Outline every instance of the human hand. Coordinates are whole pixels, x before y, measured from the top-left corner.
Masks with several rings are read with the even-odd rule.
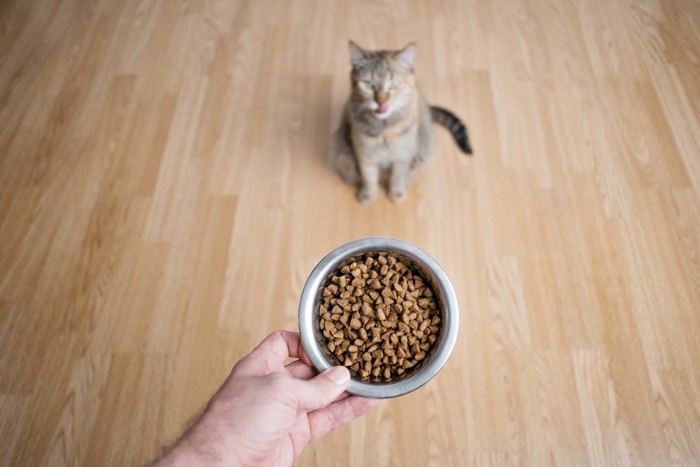
[[[345,367],[334,367],[319,375],[310,363],[303,349],[298,332],[278,331],[270,335],[249,354],[238,362],[223,385],[210,401],[203,415],[156,465],[288,465],[299,456],[305,446],[332,430],[364,414],[380,402],[376,400],[343,394],[351,377]],[[288,357],[301,358],[285,366],[284,362]]]

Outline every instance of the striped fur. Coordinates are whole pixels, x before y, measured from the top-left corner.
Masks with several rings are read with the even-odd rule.
[[[470,145],[466,128],[460,119],[447,109],[435,106],[430,106],[432,121],[445,127],[452,135],[460,149],[466,154],[472,154],[472,150]]]

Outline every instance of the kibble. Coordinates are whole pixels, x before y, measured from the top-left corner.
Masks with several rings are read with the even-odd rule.
[[[365,381],[386,382],[404,378],[417,369],[426,358],[437,339],[441,321],[433,292],[418,272],[412,269],[400,259],[390,254],[382,253],[368,253],[354,259],[332,274],[322,293],[322,301],[319,306],[319,328],[326,340],[324,345],[337,359],[338,363],[347,367],[353,376]]]

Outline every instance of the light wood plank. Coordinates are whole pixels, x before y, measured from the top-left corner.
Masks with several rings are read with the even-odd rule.
[[[696,465],[700,456],[700,73],[700,4],[695,0],[544,0],[345,2],[339,0],[245,1],[208,0],[152,1],[7,0],[0,3],[0,437],[0,465],[138,465],[150,462],[196,416],[235,362],[274,328],[295,329],[298,297],[311,268],[332,248],[357,237],[381,234],[408,239],[437,258],[453,281],[461,308],[461,334],[449,363],[432,383],[317,441],[303,453],[298,465]],[[347,39],[369,48],[399,48],[414,40],[418,43],[416,74],[430,102],[451,108],[467,122],[476,155],[463,157],[445,130],[437,129],[437,151],[431,164],[416,178],[405,204],[396,207],[384,197],[365,207],[327,166],[327,152],[349,90]]]

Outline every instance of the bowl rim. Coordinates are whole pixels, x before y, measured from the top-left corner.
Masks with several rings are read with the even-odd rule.
[[[424,251],[411,243],[392,237],[375,236],[356,239],[337,247],[329,253],[318,263],[309,276],[303,288],[298,308],[298,324],[303,346],[311,361],[320,373],[334,366],[325,358],[319,342],[315,338],[315,322],[314,318],[316,298],[324,281],[340,262],[349,257],[371,251],[385,251],[405,256],[430,272],[432,285],[438,288],[443,308],[441,315],[443,337],[438,342],[428,362],[415,374],[396,382],[376,384],[351,379],[347,392],[356,395],[374,398],[390,398],[406,394],[420,388],[433,378],[443,367],[450,355],[456,342],[459,325],[459,311],[457,299],[452,285],[445,272],[433,258]]]

